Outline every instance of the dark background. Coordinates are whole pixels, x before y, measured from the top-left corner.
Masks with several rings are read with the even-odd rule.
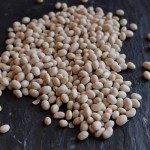
[[[8,133],[0,136],[0,150],[72,150],[142,150],[149,150],[150,148],[150,82],[146,81],[142,78],[142,74],[144,70],[140,67],[145,60],[150,60],[150,50],[146,47],[148,47],[148,42],[145,38],[148,32],[150,32],[150,0],[90,0],[86,5],[87,6],[91,5],[95,7],[99,6],[104,9],[105,13],[110,11],[114,13],[116,9],[121,8],[125,10],[125,16],[129,21],[129,23],[134,22],[138,25],[139,29],[135,33],[134,39],[126,40],[122,49],[122,53],[125,53],[127,56],[127,61],[132,61],[137,65],[137,69],[133,71],[126,71],[122,73],[125,79],[133,82],[132,88],[131,90],[139,93],[143,96],[143,100],[141,102],[141,108],[137,110],[137,115],[132,119],[128,123],[122,127],[115,128],[113,136],[109,139],[105,141],[101,139],[98,139],[91,135],[88,139],[83,142],[76,140],[76,136],[79,130],[78,128],[70,129],[69,128],[61,129],[57,126],[58,121],[53,121],[51,126],[47,127],[43,126],[43,121],[44,117],[49,116],[51,113],[42,111],[39,106],[33,106],[31,102],[33,99],[29,97],[24,97],[19,101],[12,93],[12,91],[5,90],[0,98],[0,104],[4,110],[0,114],[0,126],[6,123],[10,124],[11,128]],[[47,0],[42,4],[36,4],[34,0],[0,0],[0,52],[5,51],[5,42],[7,34],[7,29],[11,26],[14,21],[21,21],[21,17],[28,16],[32,18],[37,18],[49,12],[54,10],[54,6],[55,0]],[[74,5],[80,4],[80,0],[65,0],[69,6]]]

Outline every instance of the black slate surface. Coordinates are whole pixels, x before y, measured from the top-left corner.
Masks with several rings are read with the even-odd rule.
[[[33,99],[30,97],[24,97],[19,101],[12,93],[12,91],[5,90],[0,98],[0,104],[4,110],[0,114],[0,125],[7,123],[11,124],[11,129],[9,133],[0,136],[0,150],[72,150],[150,150],[150,99],[149,101],[150,94],[150,82],[145,81],[142,77],[143,69],[140,68],[144,60],[150,60],[150,50],[147,49],[148,42],[145,38],[146,34],[150,31],[150,0],[91,0],[85,5],[87,6],[91,5],[95,7],[99,6],[103,8],[106,13],[110,11],[114,12],[118,7],[124,9],[126,13],[125,16],[129,21],[130,23],[133,22],[137,23],[139,28],[135,35],[134,39],[127,40],[124,44],[122,51],[124,53],[127,55],[127,60],[132,61],[137,65],[137,69],[133,71],[126,71],[122,73],[125,79],[133,81],[132,91],[138,92],[143,96],[143,100],[141,102],[141,108],[137,110],[137,115],[132,119],[128,123],[122,127],[115,128],[113,136],[109,139],[105,141],[101,139],[98,139],[93,136],[91,136],[86,140],[82,142],[76,140],[76,135],[78,132],[78,128],[72,129],[60,129],[57,125],[57,121],[53,121],[51,127],[45,127],[42,123],[44,117],[49,116],[49,112],[45,112],[41,110],[38,106],[36,107],[31,104]],[[13,22],[18,20],[20,21],[22,17],[27,16],[33,18],[37,18],[49,12],[54,10],[53,6],[56,1],[54,0],[47,0],[41,5],[36,4],[33,0],[0,0],[0,51],[2,52],[4,49],[7,32],[7,28],[10,27]],[[64,0],[70,5],[75,5],[80,4],[80,0]]]

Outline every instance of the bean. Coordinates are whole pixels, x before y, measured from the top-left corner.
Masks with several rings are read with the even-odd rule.
[[[89,135],[90,134],[86,131],[82,131],[77,135],[79,136],[77,136],[79,140],[85,140]]]
[[[87,131],[88,129],[88,123],[85,121],[83,121],[80,125],[80,131]]]
[[[22,19],[22,23],[26,24],[30,22],[30,18],[29,17],[25,17],[23,18]]]
[[[14,90],[13,93],[17,98],[21,98],[22,96],[22,92],[19,90]]]
[[[130,25],[130,29],[134,31],[135,31],[139,28],[138,27],[135,23],[131,23]]]
[[[54,114],[54,118],[57,119],[61,119],[65,117],[65,113],[63,112],[57,112]]]
[[[126,116],[129,118],[131,118],[135,116],[136,114],[136,109],[134,108],[132,108],[126,112]]]
[[[61,127],[65,127],[68,126],[68,122],[65,120],[60,120],[59,123],[60,128]]]
[[[123,16],[125,13],[122,9],[118,9],[116,12],[117,15],[119,16]]]
[[[50,107],[50,105],[48,101],[47,100],[43,100],[41,103],[41,108],[44,110],[48,110]]]
[[[112,127],[108,127],[102,134],[103,138],[106,139],[110,138],[112,136],[113,132],[113,128]]]
[[[142,96],[140,94],[136,93],[132,93],[131,96],[132,100],[133,99],[141,100],[142,98]]]
[[[5,133],[9,131],[10,130],[10,126],[7,124],[0,126],[0,133]]]
[[[143,75],[145,79],[150,80],[150,72],[148,71],[144,71]]]
[[[71,110],[67,110],[66,115],[66,120],[71,120],[72,118],[72,111]]]
[[[101,127],[101,122],[100,121],[96,121],[92,123],[92,128],[96,131],[100,129]]]
[[[117,116],[116,123],[119,127],[120,126],[124,125],[128,120],[127,121],[127,116],[125,115],[120,115],[118,118]]]
[[[54,114],[59,111],[59,106],[56,104],[55,104],[51,106],[51,112]]]
[[[11,87],[17,90],[19,90],[21,88],[21,84],[16,80],[12,80],[10,84],[11,84]]]
[[[131,99],[133,106],[133,107],[138,108],[140,107],[140,102],[136,99]]]
[[[110,120],[106,123],[105,123],[104,127],[106,128],[111,127],[113,128],[115,123],[114,122],[113,120]]]
[[[105,130],[105,128],[101,127],[103,128],[101,128],[97,131],[95,133],[95,137],[99,138],[103,133]]]
[[[48,126],[51,124],[51,118],[49,117],[45,117],[44,119],[44,123],[47,127]]]
[[[128,62],[127,65],[128,68],[133,70],[134,69],[136,68],[135,64],[131,62]]]
[[[117,103],[117,101],[114,95],[108,95],[107,97],[107,101],[111,104],[113,105]]]

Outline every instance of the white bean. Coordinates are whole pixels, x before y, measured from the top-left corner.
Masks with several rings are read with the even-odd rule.
[[[127,116],[125,115],[120,115],[118,118],[117,116],[116,123],[119,127],[120,126],[124,125],[128,120],[127,121]]]
[[[10,126],[7,124],[0,126],[0,133],[5,133],[9,131],[10,130]]]
[[[113,128],[112,127],[108,127],[102,134],[103,138],[106,139],[110,138],[112,136],[113,132]]]
[[[82,131],[77,135],[79,136],[77,136],[79,140],[86,140],[84,139],[88,138],[89,134],[87,131]]]

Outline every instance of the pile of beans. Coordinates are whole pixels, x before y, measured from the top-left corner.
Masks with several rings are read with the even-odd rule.
[[[12,27],[8,29],[8,39],[6,42],[6,51],[1,54],[0,61],[0,87],[1,93],[7,86],[9,90],[13,90],[14,95],[19,98],[30,95],[36,99],[33,102],[34,106],[40,104],[42,109],[46,111],[50,110],[53,115],[54,119],[59,119],[59,125],[62,127],[73,126],[80,126],[80,132],[78,135],[78,140],[84,140],[89,136],[89,132],[93,133],[97,138],[102,136],[105,140],[113,135],[113,128],[115,124],[122,127],[128,120],[136,115],[136,109],[140,107],[140,101],[142,98],[138,93],[132,93],[130,97],[126,94],[130,92],[131,81],[124,81],[123,77],[118,73],[123,70],[130,69],[134,69],[137,67],[131,62],[125,63],[126,55],[121,53],[123,41],[134,36],[134,31],[137,30],[137,25],[132,23],[129,30],[127,27],[127,19],[122,18],[124,11],[120,9],[116,11],[116,16],[111,13],[104,14],[102,8],[98,7],[95,9],[91,7],[86,8],[82,5],[69,7],[64,3],[57,3],[56,8],[61,10],[57,12],[51,12],[39,19],[33,19],[31,22],[29,17],[24,17],[21,22],[14,22]],[[46,117],[44,121],[46,125],[51,125],[51,117]],[[60,111],[60,108],[65,104],[68,109],[65,111]]]

